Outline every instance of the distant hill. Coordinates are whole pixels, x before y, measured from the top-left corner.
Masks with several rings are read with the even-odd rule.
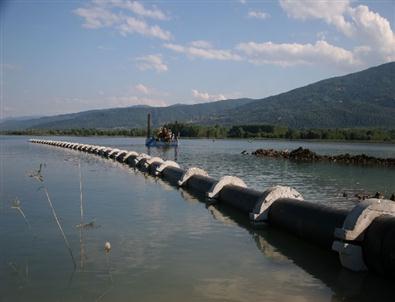
[[[332,78],[318,82],[284,93],[248,103],[237,108],[228,110],[219,116],[215,123],[222,124],[255,124],[260,123],[282,125],[297,128],[376,127],[395,128],[395,61],[345,76]]]
[[[14,120],[6,121],[0,124],[0,130],[22,130],[31,128],[38,129],[60,129],[83,128],[137,128],[146,127],[147,114],[151,113],[153,127],[157,127],[165,123],[177,121],[188,123],[201,123],[202,121],[209,122],[211,118],[216,116],[225,111],[246,104],[253,100],[244,98],[189,105],[178,104],[166,107],[135,106],[129,107],[86,111],[77,113],[67,114],[20,121]]]
[[[100,128],[138,128],[145,127],[147,113],[151,113],[154,127],[170,122],[177,121],[187,123],[232,125],[245,124],[266,124],[281,125],[296,128],[338,128],[372,127],[395,128],[395,61],[345,76],[332,78],[315,83],[277,95],[258,100],[246,99],[237,99],[190,105],[179,104],[167,107],[159,107],[137,106],[130,107],[87,111],[78,113],[23,120],[10,120],[0,123],[0,130],[21,130],[30,128],[45,129]]]

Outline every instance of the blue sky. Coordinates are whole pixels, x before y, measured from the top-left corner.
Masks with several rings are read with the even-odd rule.
[[[345,74],[395,60],[395,1],[306,1],[302,0],[258,1],[135,1],[123,0],[101,1],[25,1],[4,1],[0,4],[1,22],[1,118],[16,116],[57,114],[93,109],[129,106],[139,104],[162,106],[178,103],[195,103],[241,97],[260,98],[279,93],[329,77]]]

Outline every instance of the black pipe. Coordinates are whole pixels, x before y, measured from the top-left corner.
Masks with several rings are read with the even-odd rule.
[[[123,163],[123,160],[126,154],[127,153],[123,153],[119,155],[117,155],[116,160],[119,162]]]
[[[370,271],[372,270],[380,274],[395,278],[395,217],[388,215],[383,215],[374,219],[374,220],[366,230],[364,234],[364,239],[362,245],[364,261]]]
[[[265,194],[261,192],[251,189],[237,186],[228,185],[224,186],[219,195],[219,200],[236,208],[247,214],[251,213],[255,207],[258,202],[264,198]]]
[[[157,168],[159,168],[162,163],[163,162],[157,161],[155,161],[151,163],[148,168],[148,173],[154,176],[156,176],[156,172]]]
[[[108,156],[109,158],[114,159],[115,159],[115,158],[117,155],[119,151],[118,152],[114,152],[114,153],[110,155],[112,156]]]
[[[130,166],[133,167],[135,167],[135,159],[138,157],[135,155],[131,155],[126,159],[125,163]]]
[[[201,175],[192,175],[187,181],[185,185],[188,189],[189,190],[197,192],[197,193],[206,195],[207,192],[209,192],[213,185],[217,183],[217,180],[214,179],[210,177]]]
[[[324,247],[330,249],[335,239],[334,234],[335,228],[341,228],[346,217],[349,211],[342,209],[337,209],[320,204],[285,198],[276,200],[270,207],[268,217],[269,224],[286,230],[302,238],[306,239]]]
[[[178,186],[178,181],[180,180],[184,173],[184,170],[180,169],[180,168],[168,166],[162,172],[163,178],[170,183],[174,185]]]
[[[147,166],[147,161],[150,159],[148,158],[144,158],[142,159],[136,164],[136,168],[137,168],[142,172],[147,173],[149,170],[149,166]]]

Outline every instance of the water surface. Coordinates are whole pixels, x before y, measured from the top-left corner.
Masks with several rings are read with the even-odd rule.
[[[341,268],[335,255],[274,229],[252,230],[247,219],[230,208],[208,205],[185,191],[176,189],[159,179],[152,178],[119,163],[76,151],[29,143],[26,137],[0,137],[0,301],[244,301],[248,300],[279,301],[366,301],[373,299],[389,302],[394,299],[389,282],[375,276],[351,273]],[[175,155],[174,149],[165,151],[150,150],[151,154],[177,160],[183,167],[198,166],[206,169],[211,176],[236,175],[243,178],[249,186],[262,190],[271,185],[278,184],[291,185],[298,189],[308,200],[340,206],[351,206],[352,202],[340,196],[342,189],[395,192],[394,169],[357,167],[328,164],[298,164],[279,160],[258,158],[239,154],[243,150],[252,151],[258,148],[292,148],[300,146],[300,142],[223,140],[183,140]],[[395,151],[392,145],[340,144],[305,143],[308,148],[321,153],[351,152],[394,157]],[[53,138],[110,146],[147,153],[142,138]],[[52,201],[71,246],[77,265],[75,269],[44,194],[43,186],[47,187]],[[80,234],[80,198],[79,165],[82,171],[84,223],[94,221],[94,227],[84,229]],[[43,184],[27,176],[45,162]],[[15,197],[20,200],[22,209],[31,226],[27,225],[21,214],[11,206]],[[106,241],[111,241],[112,249],[107,255],[103,248]]]

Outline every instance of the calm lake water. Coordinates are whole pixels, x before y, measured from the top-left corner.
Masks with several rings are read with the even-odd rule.
[[[185,192],[117,162],[80,152],[27,142],[28,137],[0,137],[0,301],[284,301],[395,301],[392,282],[367,274],[355,274],[341,268],[335,254],[323,250],[270,227],[259,230],[251,228],[247,218],[223,206],[211,206]],[[151,154],[178,161],[182,167],[196,166],[206,169],[211,176],[218,178],[224,175],[240,176],[250,187],[263,190],[269,186],[281,184],[293,186],[309,201],[324,203],[339,207],[351,207],[354,201],[342,197],[343,192],[382,192],[388,195],[395,191],[395,168],[359,167],[324,163],[320,164],[294,163],[282,160],[258,158],[239,154],[244,150],[250,152],[260,148],[293,149],[302,146],[322,154],[347,153],[363,153],[385,157],[395,157],[395,146],[382,144],[356,144],[229,140],[183,140],[177,150],[150,150]],[[103,145],[147,153],[143,138],[47,138]],[[54,219],[45,195],[45,186],[68,239],[77,265],[75,270],[69,253]],[[80,229],[80,195],[79,164],[82,172],[84,223],[94,222],[92,227]],[[39,182],[28,175],[37,170],[41,162],[46,164],[43,168],[44,182]],[[20,202],[20,208],[26,216],[29,226],[19,210],[11,207],[16,197]],[[111,253],[104,253],[105,241],[111,242]]]

